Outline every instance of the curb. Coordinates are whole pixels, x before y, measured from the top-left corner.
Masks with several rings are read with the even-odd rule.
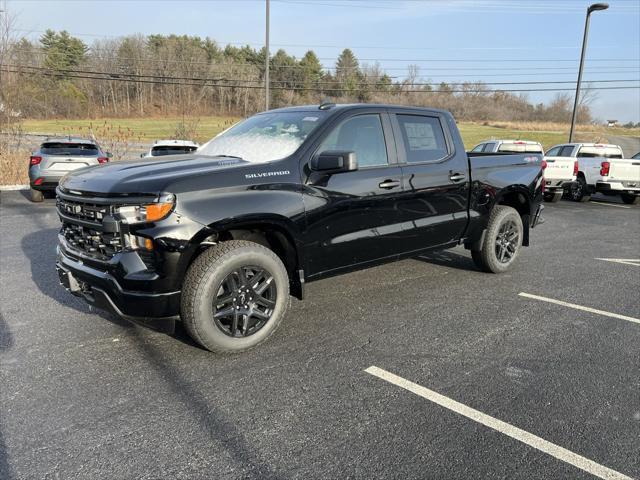
[[[23,184],[25,185],[0,185],[0,191],[13,191],[26,190],[30,189],[28,184]]]

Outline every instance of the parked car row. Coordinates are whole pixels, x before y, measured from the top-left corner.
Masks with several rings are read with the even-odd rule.
[[[618,145],[589,143],[567,143],[554,146],[545,153],[545,202],[557,202],[565,195],[577,202],[587,202],[595,192],[611,196],[619,195],[625,204],[640,204],[640,151],[629,159],[625,159],[622,148]],[[517,140],[492,140],[479,143],[471,152],[542,152],[542,146],[536,142]]]
[[[46,192],[54,192],[61,178],[68,172],[88,166],[108,163],[112,156],[110,152],[105,152],[95,140],[69,136],[67,137],[47,138],[30,157],[29,168],[30,194],[33,202],[42,202]],[[192,153],[199,148],[199,144],[188,140],[157,140],[148,151],[140,155],[143,158]]]

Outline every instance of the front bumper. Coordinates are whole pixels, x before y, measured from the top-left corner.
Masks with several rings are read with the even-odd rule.
[[[180,307],[180,291],[160,293],[123,289],[116,277],[109,272],[88,265],[79,257],[74,258],[65,254],[59,244],[57,251],[57,258],[56,267],[61,285],[71,293],[84,299],[91,305],[103,310],[109,311],[127,320],[164,330],[171,330],[173,322],[178,318]]]

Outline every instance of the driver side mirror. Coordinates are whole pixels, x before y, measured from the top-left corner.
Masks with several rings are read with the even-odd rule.
[[[356,156],[355,152],[349,151],[323,151],[312,158],[310,168],[315,171],[320,171],[330,173],[336,173],[354,171],[358,169]]]

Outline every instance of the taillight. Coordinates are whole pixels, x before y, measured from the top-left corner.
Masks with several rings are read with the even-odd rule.
[[[97,159],[100,165],[101,164],[107,163],[109,162],[109,158],[107,157],[98,157]]]
[[[609,162],[606,161],[601,163],[600,175],[603,176],[608,176],[610,171],[610,162]]]
[[[546,160],[542,160],[542,165],[541,163],[542,169],[543,170],[545,170],[546,169],[548,164],[547,164]]]
[[[577,159],[575,162],[574,160],[573,175],[573,176],[577,176],[579,172],[579,165]]]
[[[34,182],[34,185],[38,185],[38,186],[42,185],[42,184],[44,180],[44,178],[40,177],[41,178],[37,178]]]
[[[42,157],[40,156],[31,156],[30,159],[30,165],[37,165],[41,163],[42,159]]]

